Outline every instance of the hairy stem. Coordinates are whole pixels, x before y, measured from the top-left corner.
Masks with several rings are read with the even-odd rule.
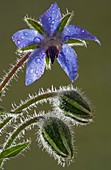
[[[7,118],[3,120],[4,121],[0,123],[0,129],[1,129],[13,118],[11,117],[7,117]]]
[[[20,59],[12,68],[6,75],[0,84],[0,92],[3,91],[6,86],[7,86],[8,82],[10,82],[10,80],[11,80],[13,76],[19,68],[21,65],[22,67],[22,64],[26,61],[29,56],[30,53],[25,54],[21,59],[20,57]]]
[[[33,98],[27,101],[23,104],[19,106],[16,106],[18,107],[14,109],[10,112],[13,113],[22,112],[29,107],[35,103],[36,103],[45,99],[56,97],[58,94],[58,92],[51,92],[47,93],[46,91],[46,93],[36,96]]]
[[[19,133],[27,127],[34,123],[36,123],[39,119],[43,119],[43,116],[37,116],[35,117],[30,119],[26,121],[22,124],[13,132],[11,136],[9,136],[9,138],[6,143],[4,147],[4,150],[10,147],[13,142],[15,139],[19,134]]]

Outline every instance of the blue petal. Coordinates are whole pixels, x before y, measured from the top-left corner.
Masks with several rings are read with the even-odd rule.
[[[23,29],[25,30],[20,30],[13,34],[12,38],[18,48],[24,48],[29,45],[36,44],[40,44],[43,39],[43,36],[35,30],[27,29]]]
[[[61,16],[60,9],[59,10],[58,6],[56,2],[55,3],[51,5],[51,6],[44,14],[40,16],[40,20],[45,31],[47,35],[52,36],[53,36],[53,35],[56,31],[59,24],[61,20]]]
[[[38,48],[32,52],[28,59],[26,69],[26,85],[28,85],[32,84],[35,80],[39,79],[44,72],[45,66],[45,58],[46,56],[44,50],[40,48]]]
[[[70,26],[66,26],[63,31],[61,37],[62,40],[65,41],[70,39],[74,39],[89,40],[93,40],[100,44],[100,42],[97,38],[97,37],[94,36],[86,30],[85,30],[82,28],[78,26],[74,25],[68,25]]]
[[[73,49],[69,46],[66,44],[65,43],[62,47],[62,50],[60,54],[59,54],[57,59],[59,63],[63,69],[72,81],[76,80],[74,79],[77,78],[78,74],[77,75],[78,67],[78,60],[77,55]]]

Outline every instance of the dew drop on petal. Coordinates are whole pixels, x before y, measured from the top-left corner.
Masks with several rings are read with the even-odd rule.
[[[54,20],[50,23],[53,24],[55,23]]]
[[[60,55],[59,53],[59,57],[62,57],[61,53]]]
[[[65,40],[69,40],[71,38],[69,36],[65,36]]]
[[[35,70],[35,73],[38,74],[38,72],[39,71]]]
[[[21,45],[19,44],[21,43],[19,39],[17,42],[18,45]]]
[[[51,21],[52,17],[49,17],[48,20]]]
[[[32,73],[34,72],[32,68],[28,70],[29,75],[30,74],[34,74]]]
[[[27,32],[24,32],[24,36],[27,36],[28,35]]]
[[[44,51],[42,54],[42,55],[46,55]]]
[[[40,59],[38,57],[37,62],[40,62]]]
[[[41,61],[40,58],[38,58],[34,60],[36,61],[34,62],[39,63]]]
[[[64,48],[63,51],[64,54],[69,53],[69,49],[68,48]]]
[[[40,43],[41,39],[39,37],[35,37],[34,40],[35,43]]]
[[[34,58],[34,56],[32,56],[31,55],[30,60],[33,60]]]

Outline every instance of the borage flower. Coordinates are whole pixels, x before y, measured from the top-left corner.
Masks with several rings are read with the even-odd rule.
[[[35,80],[39,79],[44,72],[45,67],[50,68],[56,58],[59,63],[71,80],[73,82],[78,75],[77,73],[78,69],[78,61],[76,52],[75,52],[71,46],[86,46],[86,44],[85,40],[93,40],[99,43],[100,43],[98,39],[90,33],[82,28],[78,26],[74,25],[68,25],[69,22],[73,14],[74,13],[68,13],[64,16],[62,18],[60,10],[58,7],[57,3],[55,2],[45,13],[40,16],[40,22],[37,22],[37,21],[26,16],[24,19],[27,24],[29,25],[30,29],[28,29],[20,30],[13,35],[12,38],[18,48],[18,52],[22,53],[29,52],[30,52],[30,54],[27,62],[26,71],[26,85],[28,85],[32,84]]]

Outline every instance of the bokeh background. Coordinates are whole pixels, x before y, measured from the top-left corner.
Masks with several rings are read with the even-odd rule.
[[[70,11],[74,11],[75,16],[73,18],[71,22],[82,27],[86,29],[93,34],[98,37],[101,42],[101,46],[94,42],[89,42],[88,48],[80,47],[75,47],[79,60],[79,78],[73,83],[75,87],[81,88],[92,102],[96,109],[94,116],[94,123],[84,127],[75,127],[75,145],[76,147],[75,162],[68,167],[64,168],[66,170],[111,170],[111,58],[110,54],[111,48],[111,1],[109,0],[102,1],[100,0],[56,0],[61,9],[62,13],[66,13],[66,8]],[[14,64],[17,57],[15,53],[16,47],[12,41],[11,37],[13,33],[20,29],[26,28],[27,27],[22,18],[27,14],[32,17],[37,18],[50,7],[50,5],[55,1],[51,0],[21,0],[17,1],[13,0],[4,1],[0,0],[0,77],[4,75],[4,70],[7,71],[10,65],[10,62]],[[5,101],[0,104],[10,109],[12,101],[18,103],[20,99],[25,99],[29,93],[37,92],[40,87],[42,87],[45,89],[50,88],[52,84],[57,88],[61,85],[67,85],[71,83],[69,79],[56,61],[53,66],[51,71],[45,71],[45,74],[36,82],[30,86],[26,87],[24,82],[25,78],[25,67],[24,71],[19,73],[19,77],[18,82],[14,80],[9,89],[4,100]],[[17,158],[11,160],[5,163],[5,170],[23,170],[25,169],[30,170],[34,170],[38,169],[43,170],[62,170],[63,168],[61,166],[57,165],[57,162],[45,152],[38,148],[35,134],[36,130],[32,130],[29,134],[32,138],[32,142],[31,149],[23,154],[26,156],[21,156]]]

